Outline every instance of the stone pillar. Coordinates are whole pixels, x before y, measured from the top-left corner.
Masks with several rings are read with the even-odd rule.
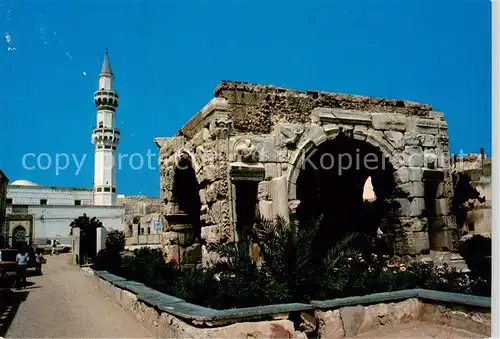
[[[430,249],[438,251],[455,251],[458,234],[455,234],[457,230],[456,220],[452,213],[451,208],[452,201],[451,178],[446,172],[433,170],[424,170],[423,178],[426,194],[426,215],[429,221]]]
[[[273,178],[270,182],[270,197],[272,200],[272,209],[273,217],[279,216],[285,218],[283,219],[289,220],[289,208],[287,186],[286,176],[282,176],[277,178]]]
[[[100,252],[99,251],[106,248],[106,241],[107,231],[105,227],[100,227],[96,229],[96,254]]]

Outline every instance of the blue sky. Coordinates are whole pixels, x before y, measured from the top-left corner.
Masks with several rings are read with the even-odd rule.
[[[60,0],[46,1],[2,0],[0,4],[2,32],[9,33],[0,50],[0,166],[11,180],[26,179],[45,185],[93,187],[93,147],[89,136],[96,119],[93,97],[104,49],[108,47],[121,101],[117,114],[117,127],[122,131],[119,152],[126,154],[140,153],[146,160],[147,152],[158,153],[153,138],[160,136],[171,136],[196,112],[213,97],[213,89],[222,80],[234,80],[276,85],[305,90],[309,89],[413,100],[433,105],[435,110],[444,112],[449,125],[452,152],[478,152],[480,147],[491,153],[491,20],[489,0],[342,0],[265,1],[261,0],[190,1]],[[159,195],[159,169],[133,170],[125,160],[118,174],[118,192],[126,194]],[[28,153],[50,155],[53,163],[47,170],[23,168],[23,156]],[[80,160],[86,154],[80,173],[72,159],[67,169],[55,172],[55,156],[64,152]]]

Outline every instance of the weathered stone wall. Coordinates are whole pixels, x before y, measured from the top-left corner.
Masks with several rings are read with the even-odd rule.
[[[241,83],[223,82],[215,90],[215,97],[172,138],[157,138],[156,142],[160,149],[161,168],[160,173],[161,197],[166,203],[165,217],[167,221],[165,232],[186,232],[186,211],[181,211],[173,193],[175,166],[186,157],[195,169],[201,203],[201,238],[206,242],[237,241],[236,186],[241,181],[254,181],[258,187],[257,205],[260,214],[271,218],[277,215],[288,217],[300,204],[296,194],[297,179],[301,171],[305,154],[340,135],[364,142],[375,147],[386,157],[392,167],[396,190],[390,200],[396,206],[391,228],[385,235],[393,247],[394,253],[403,256],[414,256],[434,250],[443,251],[455,251],[458,235],[456,223],[451,211],[452,185],[447,124],[442,113],[432,111],[431,106],[406,101],[317,92],[300,92],[276,87]],[[165,234],[165,251],[173,258],[195,244],[189,242],[182,244],[169,241],[175,236]],[[209,255],[202,246],[205,263]]]
[[[431,323],[469,331],[479,335],[489,336],[491,331],[491,308],[452,303],[445,303],[416,298],[383,302],[377,302],[374,294],[371,304],[352,306],[347,306],[308,308],[310,310],[280,311],[269,314],[260,313],[260,316],[250,315],[250,310],[233,310],[234,315],[214,316],[212,320],[204,320],[188,319],[177,316],[168,311],[169,307],[165,305],[167,312],[145,302],[145,297],[121,288],[101,278],[89,269],[83,271],[113,300],[129,313],[132,317],[152,331],[155,336],[161,338],[289,338],[304,339],[311,336],[322,338],[348,338],[384,327],[408,323]],[[183,301],[163,294],[169,298],[172,306]],[[203,312],[197,310],[196,314],[200,319],[204,316]],[[186,304],[182,309],[189,310],[191,304]],[[439,300],[439,292],[427,291],[436,294]],[[293,322],[292,318],[299,319]],[[449,296],[444,298],[450,300]]]
[[[458,172],[461,172],[469,176],[472,184],[478,191],[481,197],[485,198],[484,202],[475,201],[469,205],[469,209],[466,220],[463,225],[458,225],[461,229],[463,235],[470,236],[476,234],[481,234],[487,236],[491,236],[491,230],[492,218],[491,214],[492,202],[492,188],[491,169],[492,163],[491,159],[482,154],[471,154],[467,156],[457,158],[452,167]]]

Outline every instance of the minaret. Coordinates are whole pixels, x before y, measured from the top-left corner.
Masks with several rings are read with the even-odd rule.
[[[92,141],[95,146],[94,169],[94,205],[105,205],[107,206],[116,205],[116,149],[119,142],[120,134],[119,130],[115,128],[116,124],[116,119],[115,115],[119,100],[118,93],[114,91],[114,75],[112,71],[107,48],[98,80],[98,89],[94,94],[94,100],[97,111],[97,118],[96,127],[92,132]]]

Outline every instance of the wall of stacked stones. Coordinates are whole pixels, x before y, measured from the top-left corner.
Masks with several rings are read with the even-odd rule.
[[[197,174],[201,204],[202,236],[207,242],[236,241],[234,201],[235,197],[234,182],[241,180],[258,181],[258,208],[262,215],[271,218],[279,214],[285,217],[298,206],[296,184],[306,153],[342,133],[375,146],[386,156],[393,168],[397,192],[393,199],[398,207],[396,213],[396,231],[391,236],[398,255],[416,255],[430,250],[453,250],[458,233],[455,220],[451,213],[452,185],[447,124],[442,113],[432,111],[431,106],[408,102],[313,92],[304,93],[271,87],[229,83],[222,83],[216,90],[216,97],[172,138],[157,140],[161,158],[161,194],[166,204],[166,215],[178,213],[172,191],[175,157],[183,154],[191,158]],[[167,228],[165,235],[167,246],[174,246],[173,235]],[[428,187],[431,181],[437,185],[431,193]],[[431,194],[431,200],[423,199]]]

